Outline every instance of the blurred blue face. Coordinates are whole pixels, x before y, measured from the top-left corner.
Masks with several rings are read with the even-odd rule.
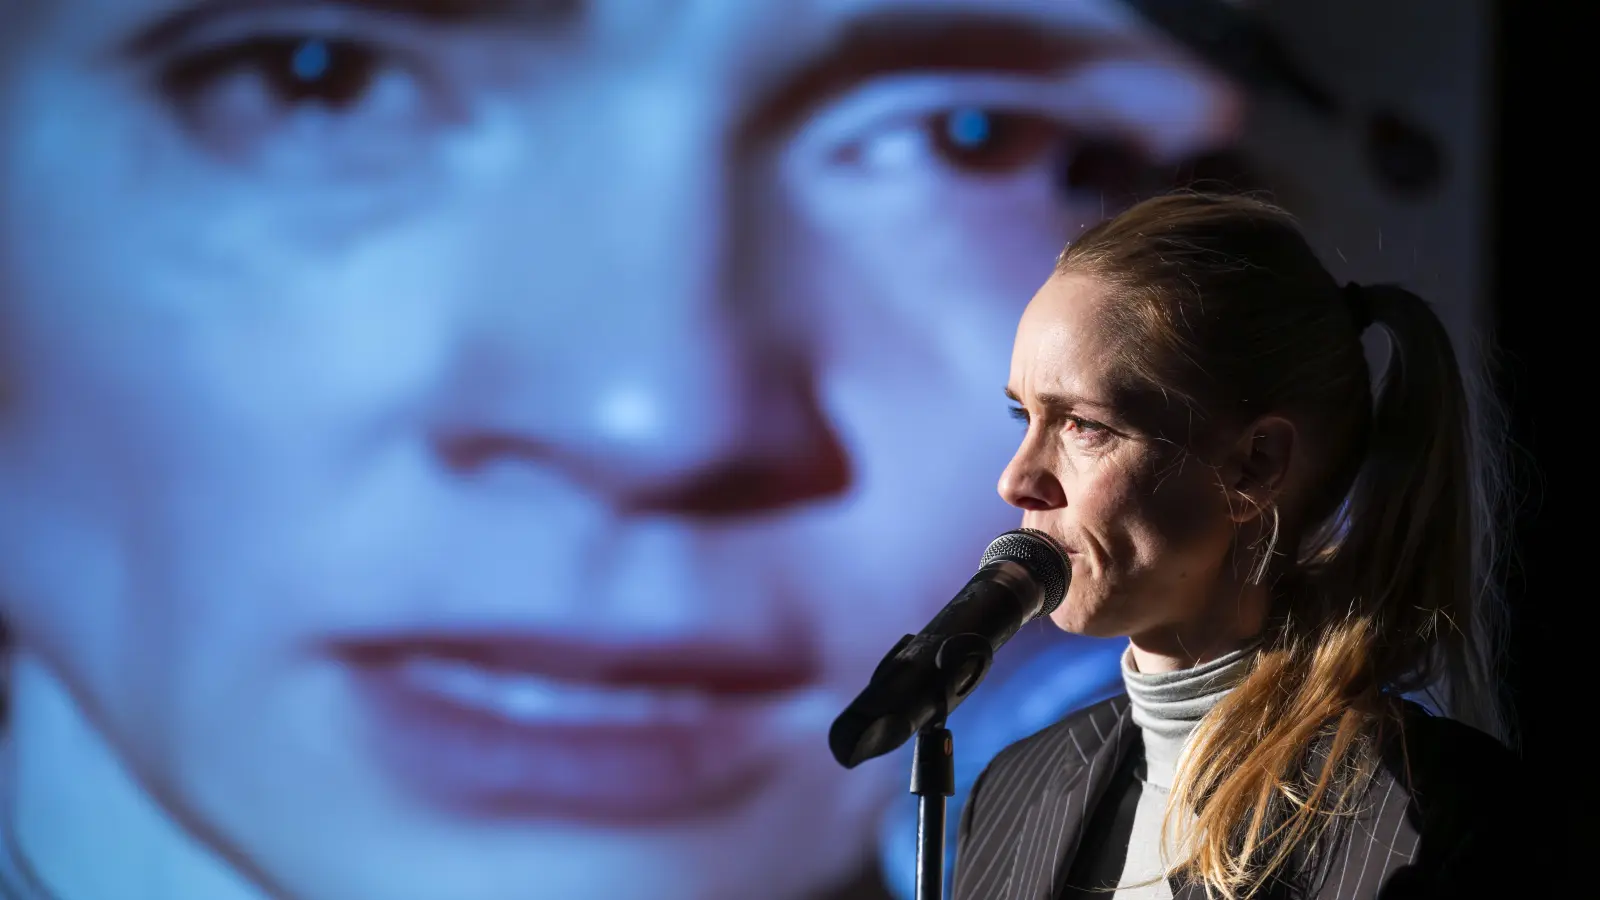
[[[301,899],[800,898],[849,876],[870,848],[874,814],[891,791],[904,791],[899,767],[839,770],[825,751],[825,728],[899,633],[916,630],[970,573],[985,542],[1017,517],[993,493],[1017,436],[1001,393],[1017,316],[1062,244],[1106,211],[1094,176],[1067,187],[1061,162],[1093,141],[1154,163],[1226,141],[1236,121],[1237,97],[1106,2],[176,2],[111,0],[0,4],[0,600],[21,656],[39,675],[16,686],[14,740],[25,755],[35,730],[102,749],[147,797],[250,880]],[[49,862],[51,838],[15,825],[41,868],[66,883],[89,876]]]

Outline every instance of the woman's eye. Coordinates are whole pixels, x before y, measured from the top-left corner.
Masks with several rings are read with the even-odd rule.
[[[1027,410],[1019,406],[1013,406],[1008,409],[1010,417],[1015,420],[1022,423],[1027,424],[1030,420]]]
[[[1066,430],[1072,434],[1075,440],[1087,445],[1097,444],[1111,436],[1111,431],[1105,426],[1094,421],[1075,417],[1066,417],[1065,421],[1067,426]]]
[[[1077,417],[1068,416],[1064,418],[1070,429],[1082,432],[1090,432],[1100,430],[1104,427],[1089,420]]]
[[[385,63],[378,50],[354,41],[316,37],[263,37],[200,53],[172,64],[161,78],[165,87],[176,97],[193,102],[210,89],[237,78],[252,79],[272,102],[285,106],[317,104],[332,110],[343,110],[360,102],[372,87]]]

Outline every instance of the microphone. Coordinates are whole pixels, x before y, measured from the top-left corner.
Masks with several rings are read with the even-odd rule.
[[[1044,532],[1025,528],[1006,532],[993,541],[982,556],[977,573],[919,634],[903,636],[880,662],[862,693],[836,718],[829,732],[829,746],[836,760],[847,769],[892,751],[916,735],[927,723],[947,717],[985,677],[995,652],[1030,619],[1051,613],[1063,600],[1070,577],[1070,565],[1060,547]]]

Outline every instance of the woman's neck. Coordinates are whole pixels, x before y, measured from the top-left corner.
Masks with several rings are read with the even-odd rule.
[[[0,810],[0,829],[13,857],[11,879],[25,882],[19,888],[41,895],[39,900],[109,900],[126,897],[159,897],[175,900],[261,900],[264,896],[172,820],[127,770],[63,684],[37,660],[20,653],[12,660],[3,762],[4,808]]]
[[[1201,614],[1187,621],[1164,625],[1130,636],[1131,651],[1137,671],[1150,674],[1178,671],[1206,663],[1246,646],[1257,639],[1265,624],[1271,601],[1270,590],[1263,585],[1232,583],[1215,592]]]

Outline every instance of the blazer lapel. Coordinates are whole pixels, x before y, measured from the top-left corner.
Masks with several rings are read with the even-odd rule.
[[[1112,777],[1137,736],[1126,696],[1118,698],[1065,731],[1058,758],[1062,760],[1027,810],[1014,847],[1013,866],[1004,900],[1052,900],[1058,894],[1080,842],[1087,819],[1105,792]]]

